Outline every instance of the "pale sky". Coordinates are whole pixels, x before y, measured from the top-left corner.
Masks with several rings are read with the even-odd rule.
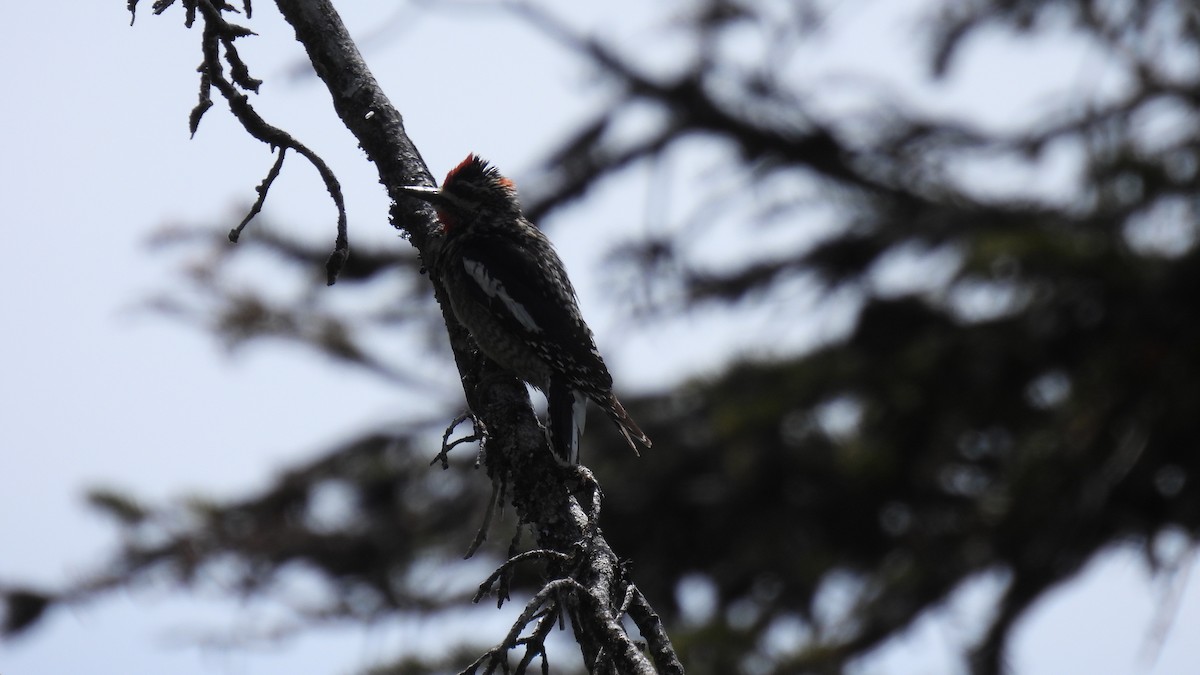
[[[0,209],[8,283],[0,308],[7,322],[0,347],[0,581],[54,585],[94,569],[118,543],[113,528],[86,508],[82,495],[91,486],[112,485],[155,500],[190,494],[237,496],[265,486],[272,472],[310,457],[337,439],[388,421],[393,411],[413,405],[411,398],[375,378],[320,360],[294,347],[265,343],[231,354],[202,331],[135,310],[140,300],[178,282],[178,257],[150,254],[145,239],[162,225],[235,221],[273,160],[266,147],[239,131],[219,101],[190,141],[186,119],[197,94],[198,32],[184,30],[178,7],[155,18],[147,1],[133,28],[122,0],[94,0],[81,3],[11,3],[6,12],[8,35],[0,44],[0,84],[8,97],[0,127]],[[435,174],[440,176],[470,150],[481,153],[517,179],[606,95],[587,69],[498,13],[395,14],[380,3],[344,3],[353,33],[369,40],[363,50]],[[0,643],[0,675],[113,674],[337,673],[364,667],[421,642],[420,630],[410,626],[344,627],[276,644],[235,651],[197,648],[187,636],[257,620],[257,614],[209,592],[181,597],[149,584],[84,607],[54,611],[36,630],[16,642]],[[1177,614],[1154,663],[1144,656],[1169,579],[1151,580],[1137,555],[1126,551],[1095,563],[1079,581],[1051,594],[1018,631],[1012,661],[1020,674],[1186,674],[1200,669],[1200,582],[1185,583]],[[265,86],[255,102],[262,114],[322,154],[341,178],[350,214],[351,240],[406,244],[387,224],[385,198],[372,169],[330,108],[328,95],[315,79],[288,77],[303,54],[270,3],[258,3],[251,26],[262,36],[241,41],[243,55]],[[615,223],[635,237],[641,224],[621,222],[631,202],[641,214],[647,177],[635,171],[602,185],[597,195],[568,210],[562,220],[581,226],[552,229],[603,346],[622,340],[622,354],[613,365],[618,382],[635,391],[718,362],[729,346],[717,340],[685,355],[666,349],[687,325],[666,326],[655,336],[616,336],[624,321],[593,276],[595,244],[610,233],[587,223]],[[958,673],[952,654],[996,586],[985,578],[860,667],[860,673]],[[333,239],[334,212],[312,170],[293,156],[266,206],[273,220],[318,241]],[[628,43],[650,33],[641,4],[631,1],[587,8],[578,23]],[[1047,89],[1074,71],[1043,72],[1032,86],[1019,71],[1039,72],[1038,55],[1025,53],[987,91],[1005,102],[1004,83]],[[823,67],[833,70],[886,60],[870,48],[829,46]],[[652,48],[666,59],[677,46],[666,39]],[[497,613],[494,622],[498,638],[508,615]]]

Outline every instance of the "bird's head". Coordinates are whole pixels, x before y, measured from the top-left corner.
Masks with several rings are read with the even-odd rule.
[[[432,204],[435,208],[444,231],[448,235],[470,228],[480,223],[505,222],[508,218],[520,216],[520,208],[514,184],[487,161],[471,153],[457,166],[448,173],[440,189],[424,186],[398,186],[399,191]]]

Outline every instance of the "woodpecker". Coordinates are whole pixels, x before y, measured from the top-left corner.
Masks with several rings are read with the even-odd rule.
[[[446,289],[454,316],[471,334],[482,352],[495,362],[546,395],[552,445],[560,462],[578,464],[579,441],[583,431],[588,400],[597,403],[611,418],[636,454],[638,443],[649,449],[652,444],[614,396],[612,379],[578,307],[576,293],[549,239],[523,215],[514,183],[481,157],[471,154],[447,174],[440,189],[423,186],[399,186],[398,191],[433,204],[440,222],[442,238],[429,268]]]

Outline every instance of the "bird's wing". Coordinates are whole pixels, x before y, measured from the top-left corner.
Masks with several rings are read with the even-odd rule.
[[[464,243],[460,251],[461,261],[473,299],[489,309],[489,313],[510,333],[521,336],[549,361],[562,361],[563,371],[578,371],[581,377],[599,380],[611,388],[611,379],[595,345],[593,336],[580,314],[573,289],[558,258],[548,249],[536,255],[520,249],[508,239],[489,238],[478,243]]]

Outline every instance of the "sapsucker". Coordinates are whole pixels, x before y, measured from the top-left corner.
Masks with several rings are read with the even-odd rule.
[[[546,393],[552,444],[562,462],[577,463],[587,401],[594,401],[609,415],[636,453],[638,442],[648,448],[652,445],[614,395],[612,379],[578,307],[576,294],[563,265],[547,237],[523,215],[514,184],[486,161],[472,154],[448,173],[440,189],[422,186],[400,186],[398,190],[434,205],[444,235],[429,267],[446,289],[454,316],[466,327],[483,353],[519,378]]]

